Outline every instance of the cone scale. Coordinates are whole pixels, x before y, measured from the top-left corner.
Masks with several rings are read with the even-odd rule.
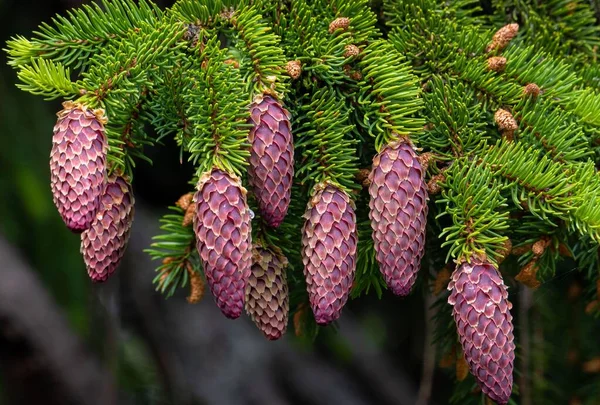
[[[90,227],[81,234],[81,250],[89,277],[95,282],[104,282],[114,273],[122,258],[128,242],[134,213],[134,199],[131,187],[122,177],[114,177],[109,178],[100,199],[100,207]]]
[[[246,199],[246,192],[238,178],[219,169],[215,169],[202,175],[198,185],[198,190],[193,198],[196,204],[196,213],[194,223],[194,229],[196,237],[196,245],[201,259],[208,284],[218,306],[225,316],[232,319],[238,318],[241,314],[244,307],[246,282],[250,276],[251,266],[251,236],[250,213]]]
[[[376,258],[387,285],[395,295],[407,296],[415,282],[424,252],[428,196],[426,184],[423,179],[424,174],[420,163],[410,143],[397,142],[387,145],[373,160],[369,190],[370,195],[369,214],[373,231],[372,235],[376,254]]]
[[[107,143],[104,126],[103,110],[92,111],[81,105],[70,102],[64,102],[64,109],[57,114],[58,119],[54,129],[50,159],[51,187],[54,202],[63,220],[68,228],[74,232],[79,233],[89,228],[94,220],[95,215],[100,208],[100,199],[106,179],[106,163]]]
[[[356,221],[353,203],[345,192],[332,185],[321,183],[315,187],[315,193],[309,202],[304,216],[306,220],[302,232],[302,257],[310,304],[318,324],[325,325],[339,318],[341,311],[347,300],[354,277],[356,265],[356,248],[357,244]]]
[[[455,320],[460,341],[470,370],[483,392],[493,400],[502,405],[508,402],[512,390],[515,349],[511,310],[512,305],[508,300],[508,293],[500,274],[493,265],[474,258],[470,264],[466,262],[459,265],[453,273],[448,288],[451,293],[447,302],[453,306],[452,314]]]
[[[286,216],[291,197],[291,189],[294,172],[294,151],[289,112],[272,96],[266,95],[257,98],[250,108],[250,121],[253,125],[248,137],[251,144],[249,166],[249,181],[259,206],[259,211],[267,224],[274,227],[278,227]]]

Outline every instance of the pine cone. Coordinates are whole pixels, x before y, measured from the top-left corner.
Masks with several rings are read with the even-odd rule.
[[[106,165],[107,143],[104,127],[103,110],[92,111],[81,105],[70,102],[64,102],[64,109],[57,114],[58,119],[54,129],[50,159],[51,187],[54,202],[64,222],[70,230],[79,233],[90,227],[100,206],[100,199],[106,179]]]
[[[102,282],[107,280],[115,271],[125,251],[129,237],[134,213],[134,196],[130,185],[121,177],[114,176],[109,178],[100,199],[100,207],[90,227],[81,234],[81,250],[90,278],[95,282]]]
[[[518,33],[519,25],[514,23],[503,26],[493,35],[492,42],[486,47],[486,52],[490,52],[494,50],[501,50],[505,48],[508,44]]]
[[[353,282],[356,264],[356,247],[357,243],[356,218],[352,201],[346,193],[334,186],[323,183],[319,183],[315,188],[315,193],[309,202],[304,216],[306,220],[302,232],[302,257],[310,303],[317,323],[321,325],[325,325],[339,318],[341,311],[347,300]]]
[[[250,132],[249,137],[251,144],[249,174],[249,180],[259,204],[259,209],[267,224],[274,227],[278,227],[285,217],[290,203],[292,182],[294,171],[294,151],[289,114],[275,98],[265,95],[255,100],[250,109],[251,115],[251,121],[254,125]]]
[[[251,234],[250,213],[246,199],[246,191],[242,186],[239,178],[217,169],[210,172],[206,172],[200,179],[194,199],[196,206],[196,216],[194,225],[197,248],[201,259],[208,284],[218,306],[226,317],[233,319],[238,318],[243,310],[246,281],[250,275],[251,263]]]
[[[253,250],[253,261],[251,274],[246,285],[246,301],[245,305],[246,311],[256,325],[270,341],[278,339],[285,333],[287,327],[289,310],[289,301],[287,279],[286,274],[287,260],[280,251],[272,251],[256,245]]]
[[[373,168],[370,176],[371,184],[369,188],[370,198],[370,217],[377,260],[387,285],[396,295],[407,296],[415,282],[424,251],[426,224],[428,209],[427,203],[428,197],[426,184],[423,179],[424,173],[413,149],[409,144],[397,142],[386,146],[373,160]]]
[[[508,300],[508,292],[498,271],[494,266],[474,258],[471,263],[463,263],[453,273],[448,288],[451,292],[448,301],[453,307],[453,313],[462,347],[471,372],[475,377],[483,392],[495,401],[502,405],[508,402],[512,389],[513,376],[512,376],[515,353],[512,319],[510,312],[512,305]]]

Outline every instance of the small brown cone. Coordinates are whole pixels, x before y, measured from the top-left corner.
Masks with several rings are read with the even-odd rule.
[[[534,98],[538,97],[541,92],[541,91],[540,87],[536,84],[534,83],[530,83],[523,87],[523,92],[525,96],[530,96]]]
[[[433,294],[438,295],[444,291],[445,291],[450,279],[451,273],[445,265],[437,274],[434,283]]]
[[[287,260],[278,248],[268,249],[255,245],[253,249],[253,261],[251,274],[246,285],[246,300],[245,307],[246,311],[256,325],[263,333],[268,340],[278,340],[285,332],[288,324],[289,306],[289,297],[286,273]]]
[[[187,208],[185,212],[182,224],[183,227],[187,227],[193,225],[194,217],[195,219],[196,204],[195,202],[191,202]]]
[[[205,290],[205,283],[203,278],[199,271],[194,270],[189,261],[186,265],[186,269],[188,273],[190,285],[190,292],[187,298],[187,302],[191,304],[195,304],[200,302],[204,296]]]
[[[513,131],[518,128],[518,124],[511,113],[508,111],[503,109],[499,109],[495,112],[494,117],[495,121],[499,129],[503,131]]]
[[[328,30],[330,34],[335,32],[336,30],[340,29],[345,31],[349,26],[350,22],[350,19],[346,17],[339,17],[332,21],[329,26]]]
[[[359,55],[360,51],[360,50],[356,45],[352,44],[349,44],[345,46],[344,55],[345,58],[353,57]]]
[[[299,78],[302,72],[302,66],[300,61],[298,60],[291,60],[293,61],[288,61],[285,68],[289,76],[294,80]]]
[[[537,260],[532,260],[523,267],[517,276],[515,276],[515,279],[531,289],[537,289],[541,284],[536,275],[538,269]]]
[[[514,23],[503,26],[494,35],[490,44],[486,47],[486,52],[490,52],[496,50],[501,50],[505,48],[509,43],[518,33],[519,25]]]
[[[498,56],[494,56],[487,59],[487,66],[488,70],[498,72],[503,72],[506,67],[507,61],[508,60],[504,57]]]
[[[175,205],[185,211],[187,210],[190,205],[193,201],[193,193],[188,193],[183,195],[176,201]]]

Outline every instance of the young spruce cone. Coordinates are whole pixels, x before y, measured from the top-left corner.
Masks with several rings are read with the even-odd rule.
[[[115,271],[125,251],[129,237],[134,213],[134,198],[131,187],[122,177],[110,177],[107,182],[100,200],[100,207],[90,227],[81,234],[81,251],[87,268],[88,274],[93,281],[98,282],[106,281]]]
[[[515,348],[513,332],[512,317],[509,311],[513,306],[508,300],[507,289],[497,269],[493,265],[474,258],[471,263],[462,263],[453,273],[448,288],[451,292],[448,301],[453,307],[453,313],[462,347],[471,372],[475,377],[483,392],[493,400],[503,405],[508,402],[512,390],[514,353]]]
[[[413,148],[407,143],[396,142],[388,145],[374,158],[370,179],[370,215],[376,258],[387,285],[394,294],[402,296],[408,295],[415,281],[424,251],[426,221],[428,210],[427,202],[428,198],[427,187],[423,179],[424,174]]]
[[[340,317],[341,311],[347,300],[353,282],[356,264],[356,248],[357,244],[356,219],[353,203],[345,192],[334,186],[323,183],[319,183],[315,188],[315,193],[309,202],[304,216],[306,220],[302,232],[302,257],[310,303],[317,323],[324,326]]]
[[[294,171],[294,152],[289,113],[282,106],[280,102],[267,94],[255,100],[251,107],[251,121],[254,125],[250,132],[249,137],[251,144],[249,174],[249,180],[258,201],[260,213],[270,226],[277,227],[281,224],[286,215],[290,201],[292,182]]]
[[[196,206],[196,214],[194,226],[197,248],[201,259],[208,284],[218,306],[226,317],[234,319],[240,316],[244,306],[245,284],[250,274],[251,264],[251,236],[250,213],[246,199],[246,191],[242,186],[239,178],[217,169],[207,172],[200,178],[194,199]]]
[[[54,202],[63,220],[69,229],[79,233],[89,228],[100,206],[100,198],[105,184],[106,170],[105,164],[107,149],[107,143],[103,124],[105,120],[101,110],[93,111],[72,102],[65,102],[63,110],[58,113],[58,119],[54,129],[50,159],[51,187]]]
[[[256,245],[253,250],[253,261],[251,274],[246,285],[246,300],[245,305],[246,311],[256,325],[270,341],[278,339],[285,333],[287,327],[289,310],[289,301],[287,279],[286,274],[287,260],[280,251],[272,251]]]

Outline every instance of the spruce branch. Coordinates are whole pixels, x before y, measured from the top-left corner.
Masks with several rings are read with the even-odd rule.
[[[18,78],[23,84],[17,84],[17,87],[32,94],[44,96],[46,100],[51,100],[60,97],[70,98],[80,93],[77,85],[70,80],[70,70],[58,62],[42,59],[32,59],[31,64],[21,66],[17,73]]]
[[[355,175],[358,169],[355,145],[357,141],[350,139],[349,134],[352,128],[348,121],[349,112],[342,98],[331,88],[313,86],[311,92],[299,100],[299,104],[293,112],[296,125],[294,132],[296,140],[296,148],[301,151],[303,157],[296,172],[301,179],[301,184],[307,183],[313,185],[326,181],[331,182],[339,186],[348,193],[358,187],[355,183]]]
[[[216,167],[228,172],[240,175],[244,172],[249,154],[246,121],[248,117],[247,98],[239,70],[225,63],[227,56],[226,50],[221,49],[217,36],[204,39],[205,31],[196,45],[196,51],[201,60],[190,72],[190,82],[183,96],[187,106],[186,116],[193,127],[193,135],[187,146],[191,160],[197,167],[198,176]]]
[[[183,221],[185,212],[181,207],[168,207],[172,213],[164,215],[160,221],[162,234],[153,237],[153,242],[145,252],[149,254],[153,260],[160,260],[161,264],[156,269],[157,274],[153,281],[157,285],[157,290],[169,297],[173,295],[177,288],[186,286],[188,282],[189,276],[186,267],[189,262],[196,271],[200,271],[201,266],[199,260],[198,254],[195,248],[195,236],[191,226],[183,227]]]
[[[64,65],[78,69],[87,67],[90,57],[101,49],[104,45],[113,40],[118,40],[128,32],[135,29],[142,23],[153,24],[157,22],[162,15],[162,11],[154,4],[145,0],[136,1],[130,0],[115,0],[111,1],[103,0],[101,4],[84,5],[80,8],[67,12],[67,17],[59,15],[52,20],[52,24],[43,23],[32,39],[27,39],[21,36],[15,37],[8,41],[6,51],[9,56],[9,65],[17,67],[31,63],[31,59],[51,59]]]
[[[506,238],[503,234],[509,227],[508,222],[508,212],[504,209],[507,205],[507,201],[500,193],[501,189],[490,171],[484,166],[479,166],[477,163],[462,159],[454,162],[450,169],[445,172],[446,178],[442,186],[442,198],[436,202],[440,204],[447,204],[446,208],[439,216],[448,215],[452,218],[453,226],[448,227],[443,230],[440,237],[445,236],[446,241],[441,245],[450,247],[447,256],[447,262],[450,257],[469,260],[474,254],[483,255],[494,262],[500,256],[499,252]]]
[[[422,101],[417,77],[414,76],[408,63],[398,63],[404,59],[389,43],[381,41],[374,41],[364,49],[362,58],[359,63],[363,76],[363,81],[360,85],[363,90],[358,98],[364,111],[365,124],[370,128],[369,134],[375,138],[375,147],[377,151],[381,150],[385,145],[402,137],[408,137],[422,130],[424,122],[418,115],[422,107]]]

